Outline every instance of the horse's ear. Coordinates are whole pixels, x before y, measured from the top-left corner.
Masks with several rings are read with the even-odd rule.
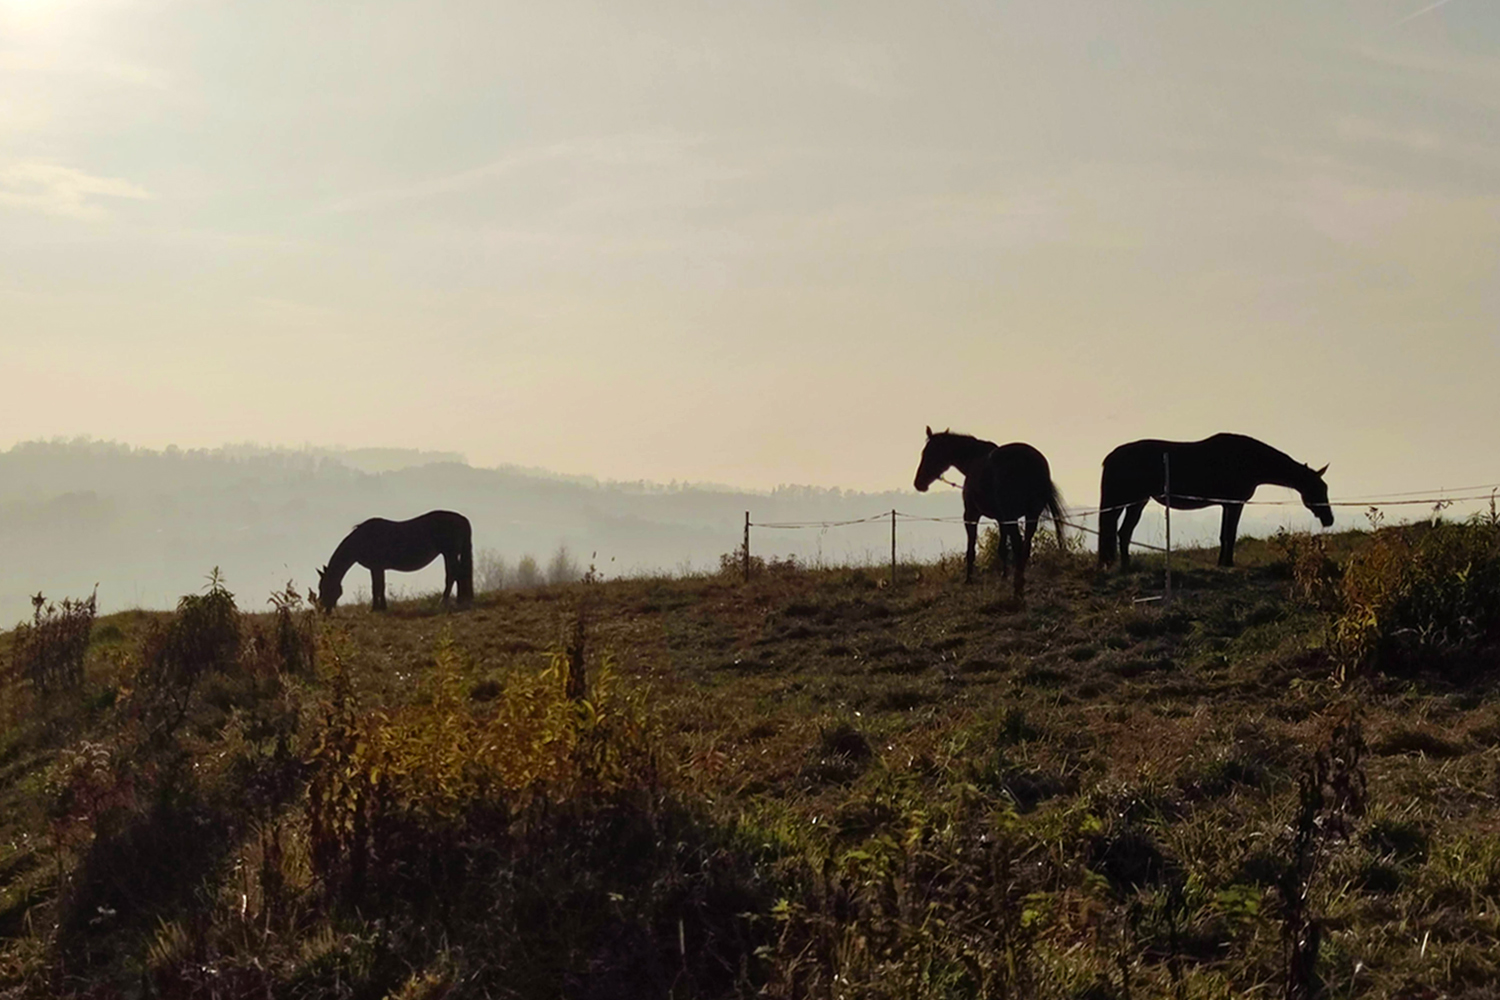
[[[323,580],[327,566],[323,566],[325,567],[318,568],[317,572],[320,582]]]
[[[926,426],[926,435],[929,439],[933,436],[933,432],[930,426]]]
[[[1329,467],[1329,464],[1325,464],[1322,468],[1316,470],[1316,474],[1320,477],[1324,475]]]

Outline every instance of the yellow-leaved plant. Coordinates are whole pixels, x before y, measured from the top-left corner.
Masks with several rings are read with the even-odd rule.
[[[311,771],[307,807],[314,865],[327,884],[358,897],[373,867],[396,865],[406,846],[419,842],[434,846],[455,842],[475,822],[502,827],[538,805],[554,806],[586,798],[601,798],[655,783],[656,770],[648,726],[641,701],[620,689],[610,655],[602,656],[582,698],[568,698],[569,654],[555,651],[546,669],[513,671],[493,700],[475,701],[468,696],[460,653],[446,636],[438,642],[424,696],[398,709],[361,711],[357,705],[341,658],[334,656],[329,698],[307,762]]]

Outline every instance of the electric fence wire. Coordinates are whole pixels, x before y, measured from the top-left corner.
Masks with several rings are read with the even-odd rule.
[[[1500,487],[1499,483],[1471,485],[1450,491],[1438,490],[1439,496],[1413,496],[1418,493],[1433,493],[1431,489],[1367,495],[1357,498],[1338,498],[1327,501],[1329,507],[1358,507],[1372,509],[1401,506],[1430,506],[1439,510],[1455,504],[1479,501],[1495,502]],[[894,513],[897,521],[937,523],[966,523],[964,516],[937,517],[911,514],[897,510],[881,512],[867,517],[833,521],[813,521],[749,522],[750,527],[786,530],[823,529],[889,521]],[[1205,504],[1231,504],[1251,506],[1305,506],[1301,500],[1244,500],[1173,494],[1173,499]],[[1106,507],[1074,508],[1068,511],[1070,518],[1085,518],[1124,510],[1142,501]],[[1099,532],[1065,518],[1062,523],[1095,534]],[[958,484],[942,479],[947,484],[959,489]],[[1485,489],[1491,492],[1477,493],[1471,491]],[[998,523],[1019,524],[1018,520]],[[1455,496],[1451,493],[1462,493],[1466,495]]]

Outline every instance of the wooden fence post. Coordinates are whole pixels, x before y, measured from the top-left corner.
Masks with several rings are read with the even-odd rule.
[[[743,571],[744,581],[748,583],[750,576],[750,529],[751,525],[750,516],[750,511],[745,511],[743,543],[742,547],[743,563]]]

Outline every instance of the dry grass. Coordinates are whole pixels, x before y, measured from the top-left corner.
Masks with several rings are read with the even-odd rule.
[[[463,613],[414,600],[381,615],[350,608],[318,626],[316,667],[290,665],[297,617],[249,616],[241,665],[202,678],[172,758],[123,765],[130,686],[153,615],[109,616],[98,625],[78,706],[12,722],[0,751],[0,988],[31,996],[131,991],[143,978],[164,994],[317,996],[1022,996],[1073,997],[1281,995],[1287,984],[1287,927],[1319,935],[1312,971],[1329,996],[1482,997],[1499,976],[1500,860],[1493,804],[1500,793],[1500,719],[1492,670],[1340,685],[1327,647],[1333,613],[1294,596],[1296,552],[1246,539],[1237,570],[1216,569],[1211,551],[1183,558],[1172,609],[1133,604],[1159,585],[1160,567],[1145,558],[1132,576],[1098,575],[1087,558],[1053,551],[1037,558],[1025,609],[993,577],[965,588],[958,566],[905,566],[894,588],[881,570],[763,567],[747,585],[730,575],[611,581],[486,594]],[[585,670],[596,679],[606,660],[633,722],[593,745],[620,748],[609,781],[585,787],[573,776],[581,730],[552,690],[587,605]],[[341,758],[387,795],[385,811],[308,811],[308,785],[325,797],[334,661],[368,739]],[[1339,760],[1354,716],[1362,723],[1364,800],[1298,798],[1318,753]],[[142,885],[111,879],[108,863],[166,843],[184,821],[216,831]],[[347,855],[332,858],[316,824],[367,815],[365,881],[352,902]],[[1345,563],[1368,536],[1343,534],[1302,562],[1319,573]],[[400,761],[411,765],[383,787],[369,760]],[[484,750],[501,731],[518,742],[506,761]],[[553,715],[513,715],[523,692]],[[552,785],[514,777],[546,770]]]

